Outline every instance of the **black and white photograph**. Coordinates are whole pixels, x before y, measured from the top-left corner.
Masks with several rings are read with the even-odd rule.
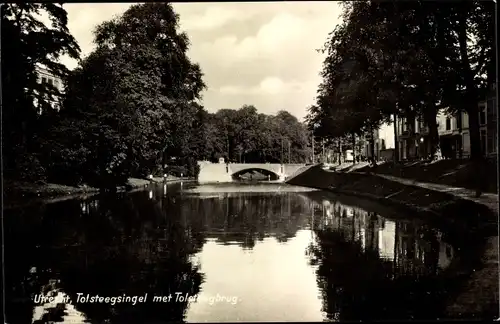
[[[500,319],[497,43],[497,1],[389,1],[144,2],[10,2],[1,4],[1,133],[3,305],[5,324],[69,324],[251,322],[352,322],[491,321]]]

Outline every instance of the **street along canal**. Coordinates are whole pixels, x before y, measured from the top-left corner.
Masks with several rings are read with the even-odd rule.
[[[74,200],[4,211],[7,323],[102,323],[183,321],[303,321],[393,319],[403,320],[440,318],[445,307],[461,284],[466,268],[472,266],[477,243],[465,233],[447,230],[404,212],[358,199],[338,196],[328,192],[276,183],[199,185],[195,183],[176,183],[127,194],[97,196],[85,201]]]

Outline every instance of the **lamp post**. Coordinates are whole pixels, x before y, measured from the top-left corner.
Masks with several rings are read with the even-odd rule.
[[[322,161],[320,162],[324,163],[325,161],[325,149],[324,142],[324,138],[322,138]]]
[[[168,144],[167,144],[163,147],[162,154],[162,161],[163,173],[166,173],[166,166],[167,168],[166,163],[167,165],[166,160],[166,155]]]
[[[283,164],[283,157],[284,153],[283,142],[283,137],[281,137],[281,164]]]
[[[425,158],[424,155],[424,154],[428,153],[426,152],[426,148],[427,147],[423,146],[424,141],[424,137],[420,137],[420,141],[421,145],[420,152],[422,153],[421,156],[422,154],[421,158]]]
[[[291,143],[288,139],[288,162],[290,165],[291,161]]]
[[[312,131],[312,163],[313,165],[315,161],[315,157],[314,142],[314,131]]]

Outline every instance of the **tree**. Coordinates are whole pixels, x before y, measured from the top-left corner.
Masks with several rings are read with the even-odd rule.
[[[55,89],[47,84],[37,83],[36,65],[44,65],[51,73],[64,79],[68,74],[68,69],[58,61],[61,55],[66,54],[75,59],[79,59],[80,49],[67,27],[67,14],[61,4],[51,3],[44,3],[16,4],[2,4],[1,10],[2,36],[2,85],[3,89],[2,106],[3,113],[4,165],[7,176],[26,178],[37,180],[44,175],[40,173],[32,174],[33,163],[38,163],[38,132],[44,125],[40,124],[38,109],[34,104],[35,98],[41,105],[46,101],[46,94],[55,95]],[[40,15],[46,13],[52,24],[47,27],[40,19]]]
[[[162,161],[165,153],[183,163],[191,163],[189,169],[193,169],[193,159],[196,160],[197,153],[189,148],[198,140],[196,136],[201,128],[200,114],[203,108],[194,101],[201,99],[201,92],[205,86],[199,66],[191,62],[186,53],[189,45],[189,41],[186,34],[177,31],[179,18],[169,3],[149,3],[131,6],[123,15],[98,26],[94,31],[96,50],[85,59],[73,75],[69,86],[66,104],[68,114],[85,120],[90,125],[98,124],[107,132],[101,132],[98,143],[108,143],[117,150],[102,150],[93,155],[93,166],[101,179],[104,174],[115,174],[120,176],[106,185],[114,186],[116,181],[123,182],[126,177],[121,175],[124,171],[129,175],[144,176],[153,172]]]
[[[275,116],[256,113],[257,109],[251,105],[245,105],[238,110],[228,109],[222,109],[206,118],[210,124],[205,127],[211,132],[206,136],[207,145],[204,150],[213,150],[212,153],[205,153],[206,156],[225,157],[232,161],[240,161],[244,163],[255,163],[288,161],[303,162],[305,157],[305,149],[307,145],[307,138],[305,126],[286,111],[281,111]]]
[[[319,87],[317,104],[311,112],[311,122],[323,124],[322,130],[334,125],[340,129],[331,133],[348,133],[350,129],[364,129],[354,120],[366,118],[370,125],[364,124],[365,128],[375,127],[377,121],[402,116],[411,122],[418,117],[429,124],[433,152],[438,142],[436,116],[439,109],[446,108],[451,113],[467,112],[470,120],[471,142],[471,159],[476,160],[481,158],[479,135],[477,102],[484,98],[486,92],[493,83],[495,50],[494,43],[494,3],[477,1],[448,3],[435,3],[420,1],[400,3],[392,1],[383,3],[371,2],[344,3],[343,22],[331,33],[323,51],[327,52],[322,71],[323,82]]]
[[[364,2],[351,4],[346,4],[344,10],[344,22],[331,33],[322,51],[327,53],[321,74],[323,81],[318,88],[317,104],[310,108],[309,124],[319,125],[315,128],[324,135],[336,137],[360,135],[367,131],[371,132],[389,118],[390,113],[384,100],[383,93],[380,89],[384,89],[378,67],[381,61],[376,48],[372,48],[367,40],[371,38],[378,30],[377,25],[371,28],[365,28],[369,23],[370,5]],[[375,145],[372,140],[371,146]]]
[[[477,1],[446,3],[421,2],[395,3],[391,6],[393,15],[399,18],[389,20],[400,24],[393,27],[393,37],[398,40],[397,44],[407,47],[406,53],[399,62],[405,83],[413,86],[414,92],[401,97],[412,103],[413,111],[417,111],[428,122],[433,143],[437,141],[436,113],[439,108],[446,108],[449,113],[457,115],[460,123],[462,112],[467,113],[469,121],[471,159],[481,170],[482,153],[479,132],[479,119],[478,102],[484,99],[488,91],[494,82],[495,74],[494,15],[495,3]],[[480,181],[481,177],[473,176]]]

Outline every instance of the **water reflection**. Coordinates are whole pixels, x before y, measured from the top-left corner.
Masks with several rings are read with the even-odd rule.
[[[383,217],[373,212],[369,212],[357,207],[324,200],[321,204],[316,204],[314,211],[321,209],[321,218],[323,222],[315,223],[315,229],[322,232],[333,231],[341,235],[345,240],[359,243],[362,251],[375,251],[380,259],[396,263],[396,268],[402,273],[435,273],[443,270],[450,264],[453,257],[453,249],[450,244],[443,241],[443,234],[438,230],[427,225],[410,220],[391,220]],[[429,262],[435,265],[430,267]],[[430,261],[426,263],[426,259]]]
[[[7,282],[11,283],[7,293],[8,298],[9,322],[15,323],[44,322],[69,322],[79,316],[78,323],[86,319],[92,322],[139,322],[176,321],[183,318],[188,302],[163,303],[148,301],[133,306],[129,303],[106,303],[76,302],[79,293],[109,297],[127,295],[167,295],[174,292],[197,295],[202,278],[197,265],[192,263],[189,256],[200,248],[200,244],[189,233],[193,232],[181,218],[180,206],[168,203],[162,208],[149,200],[149,191],[132,195],[101,197],[99,203],[74,201],[46,206],[41,222],[34,225],[10,215],[6,241],[12,244],[6,248],[6,259],[10,265],[6,271]],[[61,298],[66,293],[72,301],[72,305],[60,300],[35,304],[33,299],[39,295]],[[34,267],[38,270],[25,276],[26,270]],[[24,255],[21,260],[16,260],[16,255]],[[31,218],[36,218],[36,211],[32,211]],[[48,282],[52,288],[48,290]],[[164,217],[168,211],[169,217]]]
[[[426,224],[393,215],[379,215],[377,210],[367,210],[338,201],[337,197],[319,198],[313,191],[277,184],[201,186],[186,184],[164,185],[127,195],[104,196],[88,201],[68,201],[14,212],[6,217],[6,270],[8,319],[13,323],[135,322],[146,323],[169,321],[303,321],[379,319],[412,319],[419,311],[422,318],[432,318],[438,311],[443,292],[439,279],[454,263],[456,250],[446,242],[446,235]],[[145,302],[104,302],[100,303],[76,302],[79,294],[105,297],[148,296]],[[154,296],[162,297],[177,293],[181,298],[177,302],[153,301]],[[55,297],[52,301],[34,303],[34,296]]]
[[[65,323],[89,323],[89,322],[85,315],[81,311],[76,310],[75,306],[69,303],[69,296],[63,292],[60,288],[57,287],[58,281],[51,280],[47,285],[43,286],[41,290],[34,298],[35,305],[33,311],[32,323],[62,322]]]
[[[307,250],[311,258],[311,264],[318,265],[318,283],[324,294],[324,310],[330,320],[406,319],[423,318],[438,318],[443,299],[442,294],[446,293],[441,284],[439,275],[453,262],[454,250],[451,245],[443,241],[444,235],[439,231],[424,224],[407,220],[389,220],[373,212],[368,212],[356,207],[333,202],[324,201],[313,209],[317,213],[314,226],[315,240]]]

